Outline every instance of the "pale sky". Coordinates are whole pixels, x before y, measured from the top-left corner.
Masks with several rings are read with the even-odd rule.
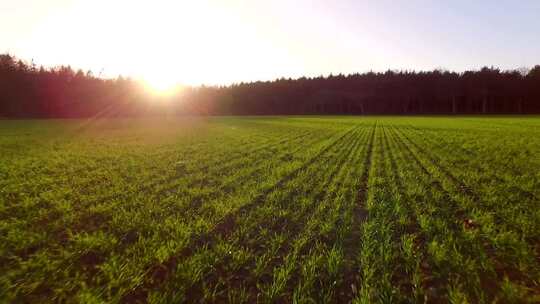
[[[406,1],[294,0],[255,1],[229,0],[166,1],[108,0],[0,0],[0,53],[7,53],[48,66],[63,64],[111,77],[121,74],[163,85],[177,82],[185,84],[227,84],[243,81],[267,80],[283,77],[296,77],[397,69],[420,70],[440,68],[460,71],[494,65],[506,70],[540,64],[540,0],[511,1],[413,0]]]

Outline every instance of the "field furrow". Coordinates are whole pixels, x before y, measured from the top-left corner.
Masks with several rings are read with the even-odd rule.
[[[40,121],[30,122],[0,121],[0,182],[0,303],[15,303],[455,303],[540,303],[540,195],[539,118],[495,117],[223,117],[163,119],[97,119],[90,121]]]

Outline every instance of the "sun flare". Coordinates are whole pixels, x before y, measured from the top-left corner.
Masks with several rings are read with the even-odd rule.
[[[148,77],[143,80],[146,88],[153,94],[161,96],[167,96],[172,95],[176,93],[181,89],[177,81],[172,77],[168,77],[160,76],[158,77]]]
[[[294,48],[279,48],[276,35],[271,35],[270,25],[256,29],[250,26],[254,21],[253,14],[243,10],[241,1],[223,1],[215,0],[181,1],[157,0],[153,1],[105,0],[71,0],[69,5],[60,6],[45,17],[30,31],[22,46],[22,56],[30,59],[39,50],[37,60],[46,66],[56,66],[68,62],[84,70],[91,70],[97,75],[113,78],[122,75],[142,80],[149,90],[161,94],[168,94],[178,82],[183,85],[214,85],[227,84],[254,79],[274,79],[283,74],[291,75],[301,70],[301,62],[307,57],[293,57]],[[119,16],[122,16],[121,23],[119,27]],[[99,15],[99,22],[93,19]],[[129,6],[129,14],[124,13]]]

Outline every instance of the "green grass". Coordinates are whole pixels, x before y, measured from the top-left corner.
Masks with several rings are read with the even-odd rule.
[[[351,302],[355,303],[426,302],[481,303],[538,303],[540,299],[540,117],[254,117],[133,119],[42,121],[0,121],[0,302],[135,303],[218,302],[245,303],[293,302],[298,303]]]

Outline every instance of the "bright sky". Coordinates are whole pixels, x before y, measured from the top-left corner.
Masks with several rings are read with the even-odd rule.
[[[494,65],[506,69],[532,66],[540,63],[540,0],[480,0],[424,1],[356,0],[275,0],[271,1],[241,0],[200,0],[186,1],[146,0],[0,0],[0,53],[8,52],[21,58],[48,66],[68,64],[75,68],[91,69],[95,74],[112,77],[122,74],[163,86],[178,82],[185,84],[226,84],[243,81],[266,80],[282,77],[295,77],[394,69],[424,69],[443,68],[460,71]]]

